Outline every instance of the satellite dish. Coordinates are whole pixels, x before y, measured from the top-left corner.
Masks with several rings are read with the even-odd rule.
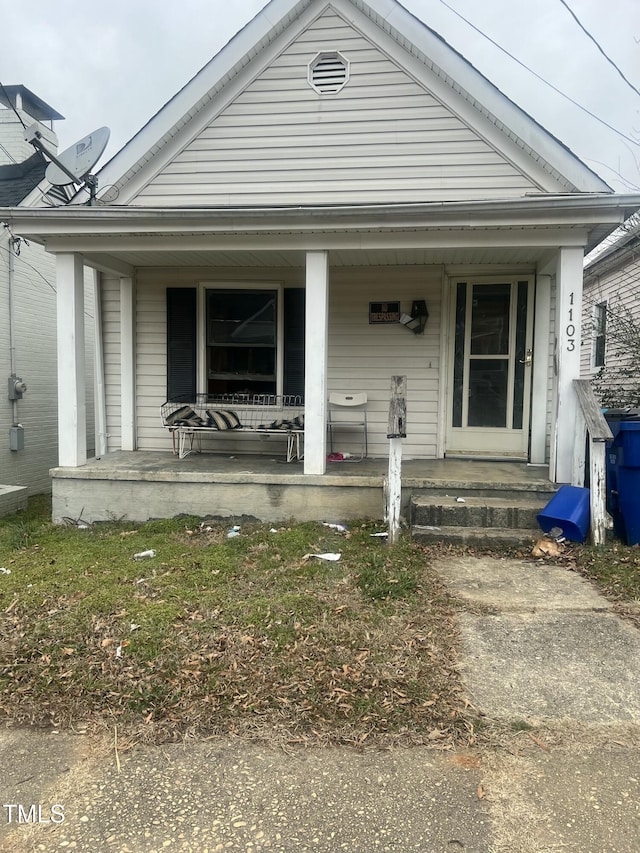
[[[63,186],[76,182],[80,183],[88,175],[103,153],[109,141],[110,131],[108,127],[101,127],[83,138],[57,156],[48,166],[45,173],[45,177],[52,185]],[[75,181],[71,178],[75,176]]]

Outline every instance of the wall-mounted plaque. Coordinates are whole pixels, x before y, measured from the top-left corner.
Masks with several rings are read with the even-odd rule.
[[[369,302],[369,324],[381,324],[398,323],[400,320],[400,301],[392,302]]]

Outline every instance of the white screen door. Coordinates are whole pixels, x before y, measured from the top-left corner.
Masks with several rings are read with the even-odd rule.
[[[533,281],[526,276],[507,280],[502,278],[489,281],[459,280],[454,282],[450,328],[451,334],[446,450],[447,455],[461,454],[500,457],[528,458],[533,322]]]

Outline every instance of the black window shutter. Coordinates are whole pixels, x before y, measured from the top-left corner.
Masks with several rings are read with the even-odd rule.
[[[284,292],[284,394],[304,396],[305,328],[305,288],[286,288]]]
[[[167,288],[167,400],[195,401],[196,389],[196,319],[197,297],[196,288]]]

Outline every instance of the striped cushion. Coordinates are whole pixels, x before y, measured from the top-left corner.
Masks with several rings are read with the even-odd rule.
[[[242,426],[236,413],[229,410],[207,410],[206,413],[208,421],[208,425],[214,429],[221,430],[236,429]]]
[[[260,424],[257,428],[260,430],[268,430],[272,431],[279,430],[287,431],[296,430],[302,430],[304,427],[304,414],[296,416],[293,420],[283,419],[277,419],[268,424]]]
[[[199,417],[191,407],[187,405],[184,405],[167,416],[165,421],[167,426],[180,425],[200,426],[204,424],[203,419]]]

